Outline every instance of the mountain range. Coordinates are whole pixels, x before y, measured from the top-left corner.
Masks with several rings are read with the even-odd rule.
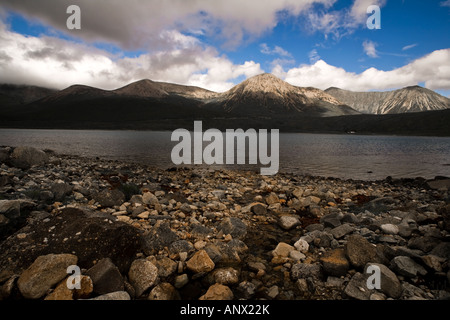
[[[325,90],[325,92],[331,95],[354,109],[367,114],[395,114],[402,113],[441,110],[450,108],[450,99],[442,96],[431,90],[418,86],[410,86],[405,88],[393,91],[383,92],[355,92],[332,87]]]
[[[289,131],[322,132],[339,132],[356,131],[366,133],[435,134],[442,135],[450,135],[448,125],[443,120],[448,120],[450,115],[450,100],[430,90],[416,86],[389,92],[354,92],[332,87],[324,91],[316,88],[294,86],[270,74],[262,74],[250,78],[222,93],[213,92],[199,87],[152,81],[147,79],[138,81],[114,90],[105,90],[82,85],[73,85],[61,91],[29,86],[0,85],[0,127],[98,129],[126,129],[171,130],[182,127],[188,128],[193,125],[193,120],[203,120],[206,126],[218,128],[265,128],[276,127]],[[386,126],[390,121],[394,129]],[[428,124],[423,123],[424,118],[428,118]],[[381,118],[382,114],[390,117]],[[408,122],[404,120],[407,113]]]

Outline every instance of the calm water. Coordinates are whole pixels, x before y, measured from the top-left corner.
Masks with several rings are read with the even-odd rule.
[[[417,177],[432,178],[437,175],[450,176],[450,138],[432,137],[409,137],[375,136],[281,133],[280,138],[280,171],[322,176],[366,180],[383,179],[388,176],[397,177]],[[170,141],[171,132],[109,131],[81,130],[40,130],[0,129],[0,145],[18,146],[27,145],[43,149],[51,149],[58,153],[137,162],[164,168],[173,167],[170,156],[172,148],[178,143]],[[235,166],[235,168],[248,169],[248,166]],[[261,166],[252,166],[256,169]]]

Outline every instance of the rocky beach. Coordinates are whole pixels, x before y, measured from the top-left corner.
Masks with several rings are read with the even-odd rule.
[[[199,168],[182,168],[160,169],[132,163],[57,154],[49,150],[39,150],[29,147],[0,147],[0,300],[38,299],[43,300],[281,300],[446,300],[450,299],[450,179],[443,177],[432,179],[393,179],[389,177],[380,181],[357,181],[279,173],[274,176],[263,176],[250,171],[214,170]],[[368,287],[374,265],[380,271],[380,289]],[[67,269],[76,265],[81,271],[76,288],[69,289],[73,276]]]

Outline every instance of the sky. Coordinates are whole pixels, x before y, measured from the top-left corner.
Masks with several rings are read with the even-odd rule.
[[[74,84],[81,84],[111,90],[142,79],[197,86],[218,92],[224,92],[247,78],[263,73],[271,73],[294,85],[324,89],[334,87],[356,91],[387,91],[418,84],[450,98],[450,0],[176,0],[0,0],[0,83],[26,84],[61,89]],[[74,17],[67,9],[71,4],[80,7],[80,29],[68,29],[66,22]],[[374,11],[367,10],[373,4],[380,8],[380,29],[368,28],[367,20],[373,18]]]

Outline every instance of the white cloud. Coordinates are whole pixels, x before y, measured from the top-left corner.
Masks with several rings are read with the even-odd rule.
[[[370,68],[359,74],[346,71],[345,69],[333,66],[328,64],[322,60],[310,65],[304,65],[284,71],[280,66],[276,66],[272,71],[289,83],[299,86],[310,86],[323,89],[333,86],[354,91],[385,90],[395,89],[418,84],[423,82],[427,88],[434,90],[450,90],[450,49],[441,49],[433,52],[410,63],[402,67],[388,71],[379,70],[375,68]]]
[[[266,43],[262,43],[260,46],[261,50],[261,53],[269,55],[278,55],[284,57],[292,57],[292,56],[289,52],[278,46],[275,46],[272,50]]]
[[[0,83],[31,84],[61,89],[77,83],[107,89],[114,89],[134,81],[146,78],[158,81],[164,81],[189,85],[195,85],[216,91],[224,91],[233,86],[233,79],[243,76],[249,77],[263,72],[259,64],[249,60],[240,65],[234,64],[224,56],[220,56],[214,48],[199,46],[196,40],[185,36],[176,31],[165,31],[165,36],[169,36],[179,43],[178,48],[174,49],[143,54],[135,58],[123,57],[118,57],[104,51],[92,48],[86,45],[52,37],[37,37],[25,36],[9,31],[4,24],[0,22]]]
[[[67,14],[65,9],[72,4],[77,4],[81,9],[81,29],[69,33],[86,41],[101,41],[114,43],[122,48],[131,50],[138,49],[164,50],[174,48],[174,44],[167,37],[161,37],[161,33],[165,30],[177,30],[182,33],[187,33],[194,30],[196,34],[200,34],[222,40],[225,46],[232,47],[237,47],[247,38],[254,38],[275,27],[279,21],[281,11],[292,16],[297,16],[309,8],[312,4],[317,3],[329,6],[337,0],[284,0],[280,1],[270,0],[228,0],[224,1],[198,0],[194,1],[180,0],[149,1],[135,0],[60,0],[56,1],[52,0],[2,0],[2,6],[37,19],[63,32],[68,32],[66,25]]]
[[[445,0],[447,1],[443,1],[439,4],[442,6],[445,6],[450,7],[450,0]]]
[[[377,58],[378,56],[376,48],[377,44],[375,42],[368,40],[367,40],[363,42],[363,49],[367,56],[368,56],[372,58]]]
[[[413,48],[417,46],[418,44],[416,43],[414,44],[408,45],[403,47],[402,50],[403,51],[405,51]]]
[[[310,63],[314,63],[318,61],[319,59],[320,61],[320,56],[317,51],[318,50],[314,49],[309,52],[309,57]]]

